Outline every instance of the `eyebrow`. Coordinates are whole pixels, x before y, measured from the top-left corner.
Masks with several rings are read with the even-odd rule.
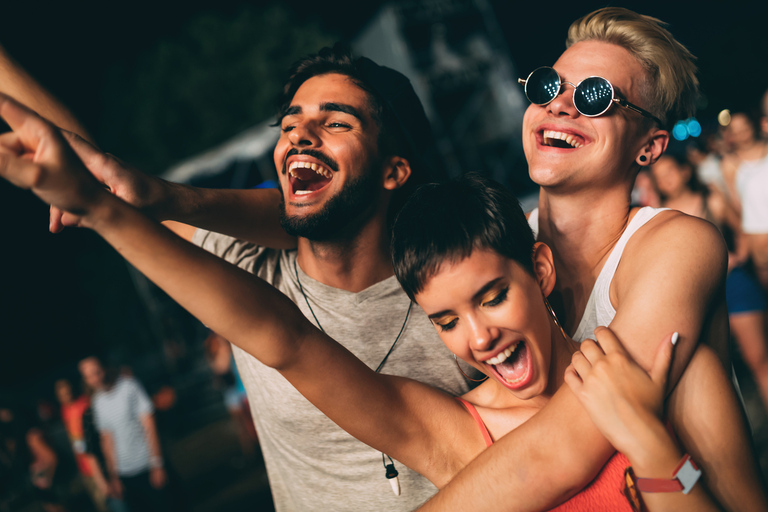
[[[320,104],[320,111],[327,112],[342,112],[353,116],[358,119],[361,123],[365,124],[365,120],[359,110],[352,106],[347,104],[332,102],[325,102]],[[298,115],[302,113],[302,107],[298,105],[287,107],[280,118],[292,115]]]
[[[321,111],[336,111],[344,113],[351,115],[355,117],[362,122],[364,121],[362,114],[354,107],[350,105],[346,104],[331,102],[327,102],[325,103],[321,103],[320,108]]]
[[[487,283],[482,287],[473,295],[472,299],[476,300],[481,297],[498,284],[502,279],[502,277],[497,277]],[[427,316],[431,320],[442,317],[452,312],[451,310],[447,309]]]

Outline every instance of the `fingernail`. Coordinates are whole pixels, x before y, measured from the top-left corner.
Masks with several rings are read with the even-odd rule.
[[[675,346],[679,338],[679,334],[678,332],[674,332],[671,339],[671,343],[674,347]]]

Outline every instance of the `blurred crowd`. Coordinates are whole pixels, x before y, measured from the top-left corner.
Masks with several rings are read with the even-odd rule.
[[[81,359],[78,365],[81,382],[66,378],[56,380],[53,388],[56,404],[46,399],[40,399],[33,411],[18,396],[17,400],[6,398],[0,401],[0,511],[20,510],[117,512],[190,510],[173,469],[167,465],[163,443],[155,419],[155,413],[170,409],[175,399],[175,391],[170,386],[161,387],[150,397],[129,366],[104,365],[96,355]],[[256,436],[236,369],[233,364],[229,342],[212,332],[204,342],[206,358],[210,366],[210,385],[221,392],[221,398],[234,422],[242,453],[232,464],[240,467],[254,455]]]
[[[766,321],[766,294],[768,290],[768,90],[759,105],[756,100],[753,108],[720,112],[718,122],[706,127],[700,137],[671,142],[665,154],[650,169],[639,172],[633,192],[633,201],[639,205],[670,208],[708,220],[720,229],[728,245],[728,273],[726,281],[726,294],[731,335],[754,377],[764,403],[768,403],[768,333]]]

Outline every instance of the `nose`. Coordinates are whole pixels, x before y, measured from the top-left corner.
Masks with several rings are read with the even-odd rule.
[[[473,350],[482,351],[488,350],[492,348],[499,336],[499,330],[488,323],[483,316],[479,315],[472,315],[467,318],[467,323],[469,328],[470,342],[470,346]]]
[[[547,106],[548,112],[549,112],[557,116],[564,116],[575,117],[579,115],[578,111],[575,107],[573,101],[573,94],[575,87],[571,82],[562,81],[559,93]]]
[[[293,129],[289,133],[288,137],[292,145],[299,147],[315,146],[319,145],[319,138],[315,132],[314,127],[308,122],[303,122],[295,125]]]

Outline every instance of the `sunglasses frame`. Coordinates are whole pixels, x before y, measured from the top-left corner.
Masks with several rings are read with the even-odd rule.
[[[606,113],[613,104],[626,108],[655,121],[659,126],[663,126],[662,121],[649,112],[635,105],[624,99],[617,96],[615,86],[607,79],[600,76],[590,76],[584,79],[577,84],[573,84],[572,82],[564,81],[557,71],[550,66],[542,66],[533,70],[526,79],[518,78],[518,83],[523,84],[525,92],[526,98],[532,103],[542,106],[549,104],[561,93],[564,84],[571,85],[576,90],[580,87],[583,82],[591,78],[597,78],[602,80],[610,86],[611,94],[611,99],[607,107],[599,113],[595,114],[588,114],[583,112],[574,102],[574,106],[579,113],[586,117],[597,117]],[[558,78],[558,89],[550,100],[544,103],[537,103],[532,101],[528,93],[528,83],[532,75],[536,72],[543,69],[553,70]]]

